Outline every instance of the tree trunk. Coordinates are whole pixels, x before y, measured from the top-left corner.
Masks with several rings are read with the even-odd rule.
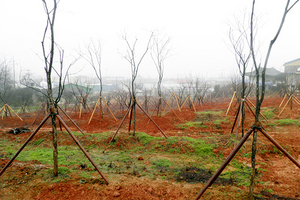
[[[135,132],[136,118],[136,99],[134,95],[132,110],[133,108],[133,136],[135,136]]]
[[[256,171],[255,167],[256,161],[256,154],[257,138],[257,131],[256,129],[253,133],[252,151],[251,162],[251,171],[250,180],[250,184],[249,199],[254,199],[254,193],[255,181]]]
[[[54,164],[53,169],[53,174],[54,176],[58,176],[58,158],[57,141],[57,132],[56,117],[56,113],[54,113],[51,111],[52,127],[53,144],[53,160]]]
[[[161,96],[159,96],[158,104],[157,109],[157,116],[161,116],[161,113],[160,108],[162,103]]]
[[[52,140],[53,146],[53,174],[54,176],[58,176],[58,159],[57,140],[57,133],[56,116],[57,112],[56,111],[56,107],[55,102],[53,98],[52,85],[51,74],[49,73],[47,73],[47,77],[48,91],[47,90],[48,95],[49,105],[49,109],[52,121],[52,132],[53,142]]]

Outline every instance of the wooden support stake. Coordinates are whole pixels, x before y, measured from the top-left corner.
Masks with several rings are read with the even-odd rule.
[[[167,102],[169,102],[166,104],[170,105],[169,104],[173,95],[173,92],[172,94]],[[166,105],[162,113],[162,115],[163,115],[167,107],[167,105]]]
[[[238,120],[236,132],[236,135],[234,143],[234,148],[236,145],[236,144],[238,133],[239,126],[242,113],[242,111],[244,99],[242,99],[241,102],[238,116]]]
[[[255,109],[256,109],[255,105],[246,97],[246,99],[245,97],[246,101],[250,103],[254,108]],[[267,121],[268,121],[266,117],[260,112],[259,114]]]
[[[179,117],[175,112],[165,100],[166,99],[163,99],[166,104],[175,115],[180,121],[182,121]]]
[[[228,107],[227,111],[225,115],[227,115],[230,109],[232,103],[236,94],[236,92],[234,92],[234,93]]]
[[[84,148],[80,143],[79,141],[74,135],[64,121],[58,114],[57,116],[58,120],[59,120],[70,135],[75,142],[79,147],[88,159],[97,171],[104,180],[105,180],[106,184],[110,184],[109,183],[106,177],[104,176],[95,163]]]
[[[95,112],[99,102],[100,101],[100,97],[99,97],[95,105],[94,109],[90,118],[88,122],[89,125],[91,121]]]
[[[131,103],[126,112],[126,113],[123,118],[119,126],[114,134],[109,142],[110,144],[112,142],[117,134],[123,123],[128,115],[128,114],[131,109],[131,105],[132,107]]]
[[[283,99],[280,104],[279,107],[280,108],[284,101],[287,95],[288,94],[285,94]]]
[[[115,120],[116,121],[118,120],[116,118],[109,107],[104,99],[102,98],[103,103],[104,102],[110,113]]]
[[[237,119],[239,114],[240,108],[240,103],[236,113],[235,118],[231,131],[232,134],[234,129],[234,128],[237,121]]]
[[[22,122],[23,120],[12,108],[8,105],[7,105],[10,110],[11,108],[11,110]]]
[[[174,93],[175,98],[179,111],[181,111],[181,106],[180,108],[179,100],[181,102],[177,95]]]
[[[286,103],[281,111],[278,115],[279,117],[283,111],[288,104],[292,97],[292,94]]]
[[[196,111],[196,110],[193,102],[190,96],[189,97],[190,101],[194,110],[195,113]]]
[[[300,101],[293,95],[293,98],[298,105],[300,105]]]
[[[243,138],[240,141],[230,154],[226,159],[215,173],[209,180],[199,193],[195,199],[196,200],[200,199],[200,198],[204,193],[214,182],[222,172],[225,168],[230,162],[242,146],[249,137],[253,131],[253,130],[254,129],[250,128]]]
[[[180,108],[181,109],[182,109],[184,105],[187,101],[189,97],[190,96],[188,96],[183,103]]]
[[[163,131],[155,122],[148,114],[148,112],[147,114],[143,108],[142,108],[138,102],[136,102],[138,106],[144,113],[149,119],[150,117],[150,119],[157,128],[159,129],[166,139],[168,139],[167,135],[163,132]]]
[[[79,115],[79,118],[81,118],[82,108],[83,99],[82,97],[80,103],[79,108],[79,113],[80,111]]]

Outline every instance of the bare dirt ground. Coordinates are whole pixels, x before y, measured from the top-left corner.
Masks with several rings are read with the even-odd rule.
[[[64,182],[55,182],[50,184],[38,175],[37,170],[43,167],[51,169],[52,166],[43,166],[38,161],[34,161],[27,162],[14,161],[0,179],[5,179],[6,176],[13,176],[13,181],[5,183],[5,187],[0,187],[1,199],[194,199],[205,183],[196,183],[178,182],[170,180],[152,179],[124,174],[109,174],[108,177],[110,184],[106,185],[100,177],[96,173],[94,181],[81,183],[77,174],[71,174],[71,178]],[[263,169],[260,178],[264,184],[258,184],[254,191],[263,195],[262,199],[269,197],[269,199],[300,199],[300,169],[296,166],[286,157],[274,150],[273,145],[262,134],[258,134],[258,148],[257,163],[267,163],[257,167]],[[153,119],[164,132],[167,136],[186,136],[196,138],[205,137],[198,132],[209,132],[222,135],[226,135],[230,134],[236,110],[238,105],[234,102],[227,116],[225,114],[230,100],[221,100],[217,102],[210,102],[200,106],[196,106],[196,111],[213,110],[217,110],[224,111],[224,116],[229,118],[230,123],[224,123],[218,128],[209,124],[205,127],[190,127],[184,132],[175,124],[193,121],[196,115],[193,110],[187,107],[181,111],[175,110],[178,117],[172,112],[168,112],[165,116],[161,117],[153,116]],[[279,143],[288,150],[290,154],[300,162],[300,140],[299,125],[287,126],[278,126],[274,130],[268,122],[263,122],[263,124],[269,134]],[[102,119],[99,114],[96,114],[89,125],[87,123],[91,113],[83,113],[82,117],[78,119],[78,114],[70,113],[71,118],[75,121],[84,132],[91,133],[96,133],[109,131],[113,134],[118,127],[123,117],[124,113],[116,113],[117,122],[107,113]],[[38,126],[32,124],[38,113],[21,114],[24,121],[20,121],[17,117],[0,119],[0,137],[14,139],[14,135],[4,133],[12,128],[25,126],[33,130]],[[242,191],[246,191],[249,189],[244,186],[220,185],[214,185],[205,192],[204,199],[233,199]],[[144,132],[153,136],[162,136],[162,134],[150,120],[143,113],[138,113],[137,131]],[[295,105],[292,111],[287,107],[279,117],[275,117],[275,119],[299,119],[300,106]],[[279,105],[282,98],[267,98],[261,107],[274,107],[276,115],[280,112]],[[213,150],[216,155],[223,153],[225,159],[233,149],[233,146],[230,147],[220,147]],[[50,130],[50,121],[46,124],[35,137],[39,138],[48,136],[42,133]],[[245,165],[250,166],[250,158],[242,157],[240,151],[235,157],[241,162],[245,163]],[[248,110],[246,113],[246,128],[252,125],[254,118]],[[251,152],[252,137],[244,144],[243,150],[247,152]],[[30,133],[18,134],[20,145],[29,137]],[[127,118],[117,137],[121,137],[123,132],[128,131],[128,120]],[[2,169],[8,161],[0,151],[0,165]],[[77,130],[67,118],[61,114],[73,131]],[[69,145],[62,138],[59,145]],[[41,121],[44,116],[42,113],[36,121]],[[247,199],[244,195],[239,199]],[[48,138],[50,143],[52,138]]]

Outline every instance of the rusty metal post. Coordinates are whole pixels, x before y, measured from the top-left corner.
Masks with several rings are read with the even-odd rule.
[[[239,108],[239,113],[238,118],[237,122],[238,120],[236,131],[236,135],[234,143],[234,148],[236,145],[236,143],[238,135],[238,131],[239,127],[242,114],[242,111],[244,99],[241,99],[241,102]]]
[[[35,135],[39,130],[45,123],[48,119],[50,116],[51,115],[47,115],[42,121],[38,127],[36,129],[29,137],[17,152],[10,161],[6,164],[2,170],[1,169],[0,176],[1,176],[9,166],[19,154],[25,147]]]
[[[167,105],[170,109],[180,121],[182,121],[179,117],[171,107],[168,103],[169,102],[166,102],[164,98],[162,98],[166,104],[166,107]]]
[[[36,117],[31,125],[32,127],[34,125],[41,112],[43,111],[43,106],[40,111],[38,113]]]
[[[148,114],[148,112],[147,114],[143,108],[142,108],[138,102],[136,102],[138,106],[144,113],[145,114],[146,114],[149,119],[153,122],[155,126],[159,129],[166,139],[168,138],[164,132],[162,130],[155,122]]]
[[[106,178],[99,169],[92,159],[81,144],[80,143],[79,141],[74,135],[66,124],[63,120],[58,114],[57,117],[59,121],[60,121],[70,135],[75,142],[80,148],[85,155],[89,160],[98,172],[105,181],[108,185],[109,184],[108,180]]]
[[[240,110],[240,103],[239,106],[235,115],[235,119],[231,130],[231,133],[233,133],[234,128],[238,118]]]
[[[266,137],[281,151],[282,151],[282,153],[286,156],[300,169],[300,163],[294,158],[282,147],[281,146],[281,145],[274,140],[264,129],[260,129],[260,132]]]
[[[59,106],[58,107],[67,117],[77,128],[83,135],[85,135],[81,128],[77,125],[65,111]]]
[[[112,142],[117,134],[123,123],[126,118],[127,117],[131,107],[132,106],[128,107],[127,111],[122,120],[120,124],[115,133],[109,142],[110,144]]]
[[[235,155],[237,153],[244,143],[248,138],[254,130],[253,130],[252,126],[237,145],[226,159],[222,164],[218,170],[215,173],[209,180],[204,187],[199,193],[195,199],[196,200],[198,200],[204,193],[207,189],[209,187],[210,187],[222,172],[225,168],[228,165]]]

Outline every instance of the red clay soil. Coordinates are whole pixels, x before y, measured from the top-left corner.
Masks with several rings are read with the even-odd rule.
[[[165,180],[151,180],[143,178],[128,176],[115,175],[108,186],[100,182],[95,182],[83,184],[79,183],[80,179],[76,174],[72,174],[73,180],[66,182],[54,183],[50,185],[45,185],[42,180],[36,179],[34,183],[28,180],[36,178],[35,171],[40,165],[37,160],[25,163],[15,161],[7,171],[14,172],[16,176],[15,183],[8,183],[17,185],[14,189],[1,188],[1,193],[12,194],[5,197],[9,199],[193,199],[202,188],[203,184],[176,183]],[[258,135],[258,145],[257,168],[264,169],[260,174],[260,178],[265,184],[256,186],[255,191],[268,191],[272,190],[274,194],[291,198],[300,198],[300,170],[287,158],[274,150],[273,146],[260,132]],[[230,133],[237,109],[238,103],[233,102],[232,107],[228,114],[230,123],[222,123],[220,127],[216,128],[213,124],[209,123],[205,124],[208,128],[189,128],[185,130],[181,130],[176,124],[195,120],[196,115],[193,110],[187,107],[181,111],[175,110],[177,117],[172,111],[161,117],[151,116],[155,122],[163,131],[167,136],[181,136],[184,134],[193,137],[203,137],[198,132],[211,132],[224,135],[228,135]],[[70,114],[71,118],[77,123],[84,132],[93,133],[108,131],[115,132],[119,125],[125,112],[116,113],[117,121],[107,113],[103,118],[98,114],[95,114],[90,124],[87,124],[90,117],[91,113],[82,114],[81,118],[74,114]],[[291,153],[300,162],[300,140],[299,127],[291,126],[279,126],[268,133],[279,143]],[[37,113],[30,114],[22,114],[23,122],[16,117],[0,119],[0,130],[1,134],[12,128],[25,126],[35,130],[38,125],[30,126],[36,117]],[[136,131],[144,132],[150,135],[159,136],[163,136],[161,132],[149,118],[137,109],[137,118]],[[239,188],[231,186],[212,186],[217,190],[211,189],[207,193],[205,199],[219,199],[220,193],[224,192],[228,194],[228,200],[233,198],[229,195],[238,193]],[[225,113],[228,108],[230,99],[225,101],[211,102],[201,106],[196,106],[196,111],[213,110],[221,110]],[[281,119],[284,118],[299,119],[300,106],[296,104],[292,110],[286,108],[283,113],[275,118]],[[273,98],[266,99],[261,107],[278,107],[282,98]],[[213,152],[217,154],[222,152],[225,158],[229,155],[233,148],[220,147]],[[51,137],[44,130],[50,130],[50,120],[43,128],[41,132],[35,137]],[[254,118],[248,109],[246,113],[246,128],[252,125]],[[238,160],[246,165],[250,165],[250,158],[241,157],[241,151],[236,156]],[[252,137],[244,145],[244,149],[251,151]],[[129,118],[127,118],[121,128],[122,132],[128,130],[128,126]],[[61,114],[73,131],[77,130],[75,126],[62,114]],[[1,169],[9,161],[5,159],[0,159]],[[28,137],[30,133],[19,134],[18,137],[23,139]],[[39,122],[44,117],[44,113],[35,121]],[[281,109],[276,108],[274,113],[279,114]],[[264,121],[265,128],[269,131],[267,123]],[[260,163],[266,163],[266,165],[260,165]],[[250,99],[253,103],[256,100]],[[17,177],[23,177],[22,180]],[[241,186],[240,189],[246,189]],[[85,139],[83,135],[81,139]]]

